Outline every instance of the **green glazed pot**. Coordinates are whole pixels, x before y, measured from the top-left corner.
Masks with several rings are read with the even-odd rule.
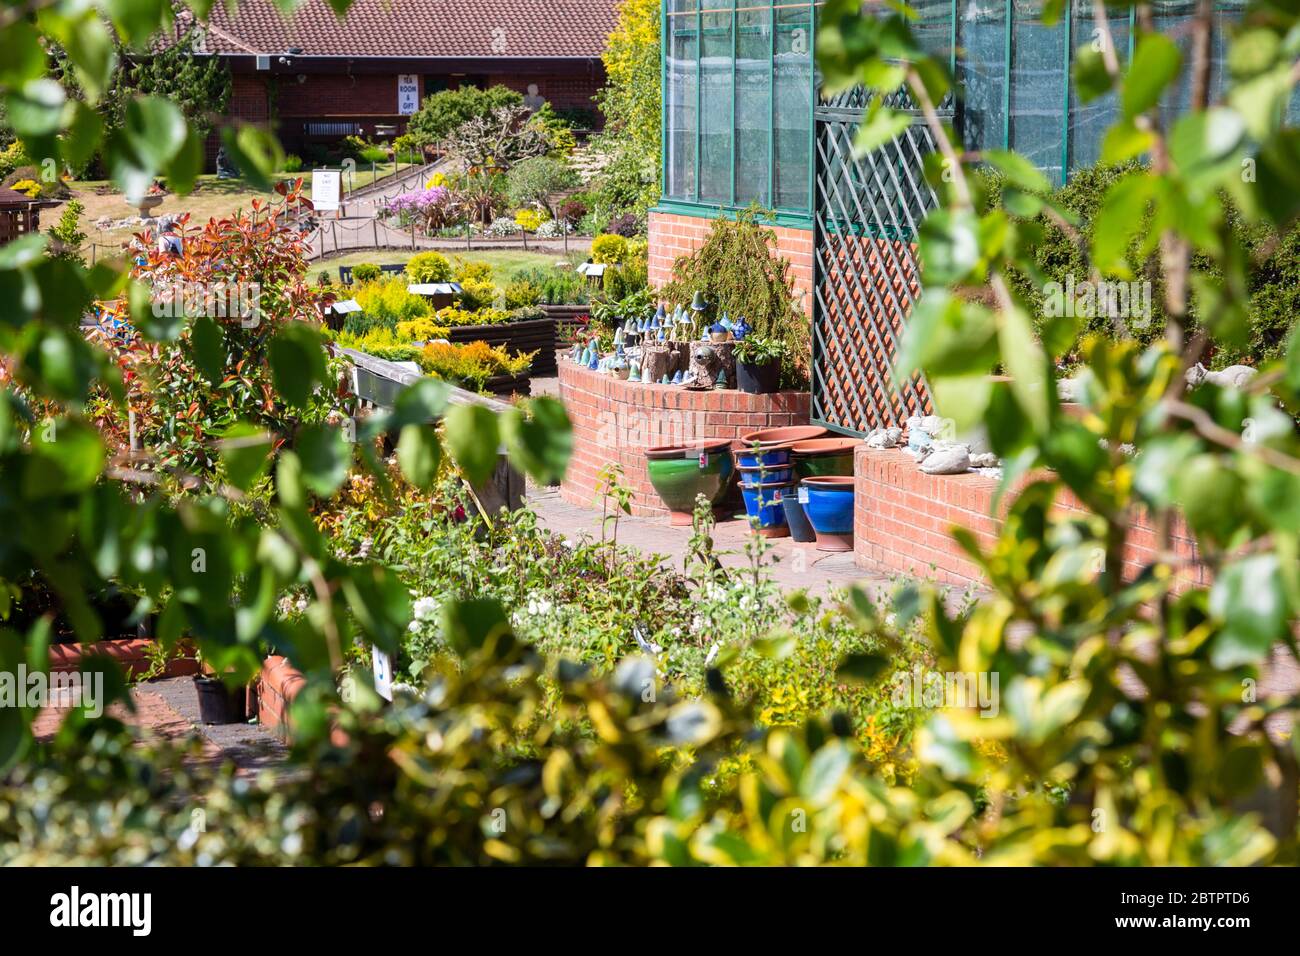
[[[696,496],[702,493],[714,506],[718,505],[728,487],[734,465],[729,451],[731,440],[725,439],[692,442],[671,446],[662,446],[648,449],[646,453],[648,475],[653,486],[670,512],[671,525],[688,526],[692,521]]]
[[[853,454],[834,456],[795,457],[795,463],[796,471],[801,478],[821,476],[853,476]]]
[[[796,471],[800,478],[827,476],[852,476],[854,472],[854,452],[860,443],[857,439],[841,438],[827,438],[797,442],[791,448]]]

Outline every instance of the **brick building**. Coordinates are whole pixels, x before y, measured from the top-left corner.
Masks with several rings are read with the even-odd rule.
[[[606,79],[600,54],[616,21],[616,0],[358,0],[342,19],[322,0],[307,0],[287,19],[271,0],[241,0],[233,14],[218,3],[200,28],[198,52],[223,58],[232,73],[231,117],[274,126],[287,150],[303,152],[313,143],[327,143],[352,134],[370,137],[399,134],[423,98],[442,89],[503,84],[559,110],[589,110],[594,123],[599,116],[593,98]]]

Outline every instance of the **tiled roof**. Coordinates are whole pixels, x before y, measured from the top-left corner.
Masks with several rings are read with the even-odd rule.
[[[205,39],[207,49],[220,54],[282,54],[298,46],[302,56],[530,58],[543,57],[598,57],[615,23],[618,0],[358,0],[341,20],[323,0],[306,0],[287,20],[270,0],[239,0],[234,17],[218,2],[210,12]]]

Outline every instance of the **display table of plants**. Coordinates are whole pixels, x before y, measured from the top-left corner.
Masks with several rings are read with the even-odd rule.
[[[471,391],[505,396],[529,394],[535,358],[549,350],[553,360],[554,322],[538,307],[497,308],[491,305],[497,294],[490,280],[490,267],[481,263],[464,263],[455,273],[446,259],[434,252],[413,256],[403,276],[383,276],[377,267],[356,266],[353,270],[357,311],[348,312],[335,336],[335,344],[394,366],[386,378],[375,371],[384,367],[372,364],[358,372],[357,390],[375,392],[361,397],[378,401],[402,375],[417,373],[445,379]],[[448,296],[450,304],[411,291],[411,287],[454,280],[461,292]]]
[[[477,380],[507,375],[518,379],[522,373],[545,376],[555,373],[556,322],[536,301],[535,289],[507,286],[500,294],[492,282],[490,265],[482,262],[459,262],[455,267],[443,256],[433,251],[412,256],[401,276],[384,275],[378,266],[362,264],[352,268],[353,296],[360,310],[349,314],[340,331],[340,344],[379,356],[370,346],[391,351],[394,343],[409,346],[442,340],[452,344],[485,344],[500,351],[498,355],[476,348],[466,354],[476,365],[486,362],[493,367],[488,375],[473,374],[465,387],[478,389]],[[459,291],[442,299],[417,294],[413,287],[452,282]],[[513,358],[526,353],[530,360],[518,369]],[[451,358],[450,352],[438,356],[444,366]],[[497,389],[513,389],[512,383],[500,382]],[[502,356],[510,359],[510,367],[501,364]],[[413,355],[405,355],[400,361],[415,360]]]

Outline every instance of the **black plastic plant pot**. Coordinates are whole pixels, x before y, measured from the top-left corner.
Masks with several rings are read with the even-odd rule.
[[[779,383],[781,364],[778,358],[759,365],[737,361],[737,385],[740,390],[749,394],[769,394],[777,391]]]
[[[198,697],[200,719],[203,724],[226,724],[242,722],[246,719],[245,709],[246,689],[242,687],[229,688],[219,679],[201,675],[197,675],[193,678]]]

